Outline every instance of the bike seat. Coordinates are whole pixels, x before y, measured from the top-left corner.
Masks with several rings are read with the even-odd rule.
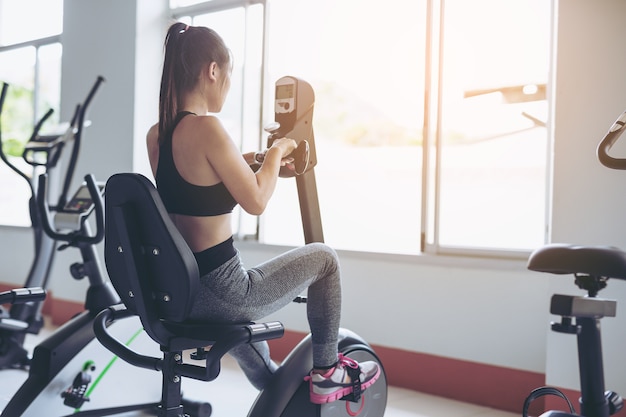
[[[111,283],[119,295],[122,303],[102,310],[94,320],[94,332],[98,340],[109,350],[123,360],[137,367],[161,371],[163,380],[163,403],[160,408],[172,415],[183,415],[181,407],[180,376],[211,382],[220,374],[220,361],[227,352],[239,345],[283,337],[284,329],[280,322],[252,323],[194,321],[189,315],[200,285],[198,266],[192,251],[170,218],[153,183],[141,174],[121,173],[110,177],[106,184],[105,205],[105,263]],[[145,332],[163,351],[163,358],[147,356],[134,351],[106,330],[109,324],[132,316],[138,316]],[[182,350],[202,349],[212,346],[203,356],[205,366],[187,363],[182,360]]]
[[[626,253],[619,248],[607,246],[583,246],[567,244],[549,244],[534,251],[530,256],[527,264],[527,268],[534,271],[545,272],[556,274],[584,274],[597,277],[626,279]]]

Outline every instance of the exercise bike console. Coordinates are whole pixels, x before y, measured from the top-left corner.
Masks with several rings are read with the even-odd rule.
[[[295,77],[288,76],[278,79],[275,85],[275,99],[274,103],[275,113],[275,121],[265,126],[264,130],[270,134],[267,141],[267,148],[271,147],[274,140],[286,137],[296,140],[297,148],[290,155],[294,160],[294,170],[282,166],[279,175],[281,177],[290,177],[302,175],[312,170],[317,163],[316,152],[312,124],[314,105],[314,91],[308,82]],[[265,151],[255,154],[255,160],[260,163],[263,161]]]

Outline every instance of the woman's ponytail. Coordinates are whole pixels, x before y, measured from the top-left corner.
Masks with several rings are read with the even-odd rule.
[[[170,26],[166,35],[164,46],[164,60],[160,91],[159,106],[159,142],[172,129],[174,120],[179,110],[180,101],[183,94],[193,90],[197,83],[203,67],[215,61],[222,69],[230,64],[230,52],[219,35],[211,29],[203,27],[190,26],[180,22],[176,22]]]
[[[174,118],[177,113],[178,89],[176,85],[176,75],[175,66],[177,61],[179,61],[181,49],[179,44],[181,36],[188,30],[189,26],[178,22],[171,25],[166,35],[164,46],[164,58],[163,71],[160,88],[159,109],[159,141],[171,128]]]

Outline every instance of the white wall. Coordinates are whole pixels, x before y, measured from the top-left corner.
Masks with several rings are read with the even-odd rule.
[[[375,344],[548,374],[548,382],[576,389],[578,379],[567,370],[577,365],[571,356],[575,343],[572,337],[549,334],[549,298],[553,291],[576,293],[570,279],[526,271],[524,262],[497,261],[430,257],[376,256],[341,251],[344,286],[343,323]],[[626,15],[626,3],[621,0],[566,0],[559,3],[559,44],[555,130],[555,181],[552,236],[554,241],[626,246],[620,214],[624,212],[626,201],[620,194],[623,174],[600,167],[595,158],[595,145],[626,105],[626,63],[622,43],[626,33],[621,17]],[[146,170],[143,157],[143,133],[156,118],[162,39],[166,24],[166,0],[66,0],[62,99],[64,115],[71,111],[99,73],[108,79],[95,100],[89,116],[94,123],[86,132],[77,178],[90,171],[103,180],[116,171]],[[1,227],[0,241],[5,249],[0,254],[2,281],[22,282],[31,259],[29,230]],[[620,380],[618,348],[625,344],[626,313],[619,307],[618,318],[604,320],[606,363],[611,365],[607,375],[610,387],[626,394],[626,380]],[[85,288],[67,277],[67,265],[78,257],[66,250],[56,262],[51,286],[57,297],[81,301]],[[247,243],[240,245],[245,262],[252,266],[283,249]],[[296,304],[275,315],[290,329],[306,331],[305,313]],[[605,294],[626,303],[626,283],[611,282]],[[377,306],[372,309],[361,309],[362,304]],[[163,26],[152,25],[163,20]]]

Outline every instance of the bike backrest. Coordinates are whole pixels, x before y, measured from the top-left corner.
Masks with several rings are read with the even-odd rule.
[[[112,283],[126,307],[140,317],[146,331],[158,340],[158,325],[163,320],[181,322],[188,318],[199,283],[199,275],[197,263],[192,252],[170,219],[157,191],[152,182],[140,174],[123,173],[113,175],[107,182],[105,190],[105,261],[107,270]]]

